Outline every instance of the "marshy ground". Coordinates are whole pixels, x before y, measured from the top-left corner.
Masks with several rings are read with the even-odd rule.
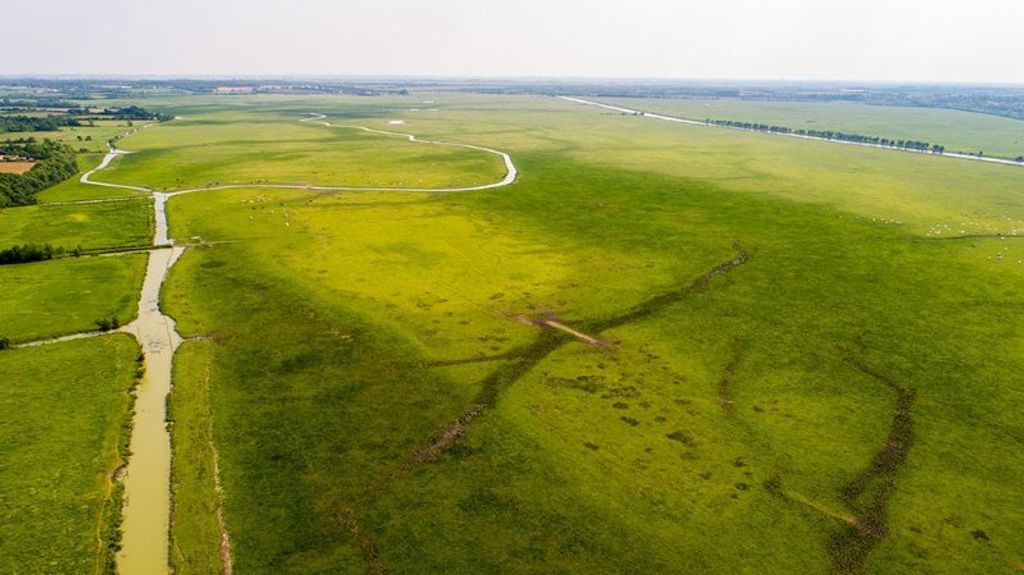
[[[191,246],[169,272],[161,305],[187,340],[177,352],[170,409],[173,439],[171,561],[178,573],[295,573],[676,573],[680,572],[995,573],[1021,569],[1024,523],[1014,486],[1024,482],[1019,404],[1024,243],[1001,239],[1024,220],[1020,169],[648,121],[552,99],[433,94],[390,98],[251,97],[244,109],[221,98],[177,98],[152,103],[183,118],[127,137],[118,144],[134,152],[111,163],[103,180],[168,191],[232,184],[398,187],[473,187],[502,179],[502,159],[469,149],[420,146],[383,135],[298,122],[314,110],[333,124],[353,124],[506,151],[520,170],[515,185],[463,195],[242,187],[174,196],[167,206],[170,238]],[[93,314],[132,314],[145,259],[129,255],[0,268],[0,283],[47,285],[42,303],[0,303],[0,317],[61,301],[58,286],[92,283],[54,272],[103,261],[110,281],[79,301]],[[58,217],[61,236],[101,247],[128,245],[151,235],[150,203],[140,200],[8,210],[25,234],[44,234],[34,218]],[[45,368],[63,346],[131,345],[114,336],[15,352]],[[27,325],[11,336],[23,341],[88,328],[67,300],[67,317],[36,334]],[[53,201],[118,197],[110,190],[67,183]],[[4,491],[5,507],[23,509],[33,497]],[[42,379],[25,372],[17,377],[39,393]],[[120,368],[129,387],[134,366],[130,352]],[[19,445],[14,431],[4,427],[3,446]]]

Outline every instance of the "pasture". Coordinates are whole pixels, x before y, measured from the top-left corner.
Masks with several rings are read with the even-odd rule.
[[[115,317],[121,326],[129,322],[136,316],[138,296],[146,266],[145,253],[105,257],[68,258],[32,263],[0,266],[0,293],[5,294],[0,300],[0,335],[17,343],[95,330],[99,321]]]
[[[897,139],[915,139],[945,145],[948,151],[983,152],[987,155],[1012,159],[1024,154],[1024,123],[1010,118],[947,109],[881,106],[841,102],[772,102],[726,99],[614,98],[599,98],[601,102],[698,120],[721,119],[786,126],[794,129],[838,131]]]
[[[120,507],[120,489],[113,476],[125,457],[132,399],[129,392],[136,380],[138,346],[127,336],[119,334],[43,347],[0,352],[0,369],[6,385],[0,386],[0,461],[0,559],[0,571],[7,573],[107,573],[111,569]]]
[[[83,151],[89,153],[106,153],[106,144],[108,140],[131,129],[126,120],[96,120],[93,126],[63,127],[56,131],[30,132],[7,132],[0,134],[0,140],[27,138],[34,138],[38,140],[49,139],[64,143],[72,147],[77,151]],[[134,125],[141,125],[146,122],[138,121]]]
[[[170,561],[176,572],[296,573],[1010,573],[1024,565],[1024,519],[1013,487],[1023,483],[1021,392],[1024,250],[1019,168],[654,121],[545,98],[415,92],[393,97],[310,96],[153,98],[145,107],[182,117],[123,138],[118,146],[131,151],[93,179],[164,190],[243,185],[174,196],[166,204],[171,238],[190,245],[163,284],[160,306],[186,340],[175,356],[168,418],[172,443]],[[0,372],[11,378],[6,400],[19,415],[0,445],[41,473],[73,473],[51,458],[65,434],[77,442],[74,490],[37,498],[36,477],[0,472],[0,486],[15,563],[41,528],[73,572],[105,564],[117,492],[105,474],[115,467],[138,349],[123,335],[0,352]],[[145,266],[143,254],[0,266],[0,335],[17,342],[81,330],[102,316],[133,317]],[[94,249],[149,244],[152,204],[144,197],[127,201],[25,207],[0,212],[0,246],[31,242]],[[859,110],[802,106],[749,108],[781,119],[907,130],[907,137],[1010,145],[1013,127],[977,115],[897,109]],[[309,186],[451,188],[497,183],[505,173],[500,157],[480,150],[426,144],[341,126],[361,126],[507,151],[520,171],[515,185],[468,193],[316,190]],[[43,201],[132,196],[134,192],[68,182],[43,193]],[[57,499],[63,507],[37,525],[31,515]],[[334,127],[299,122],[315,112]],[[100,527],[87,539],[83,517]]]
[[[343,185],[347,184],[377,187],[421,187],[432,188],[474,186],[501,179],[501,158],[471,150],[422,144],[396,146],[405,138],[371,133],[346,127],[344,118],[331,128],[299,120],[311,119],[309,113],[292,106],[257,114],[231,111],[205,115],[190,115],[154,129],[143,131],[125,140],[121,145],[134,153],[118,159],[106,178],[113,183],[140,185],[162,190],[175,190],[225,184],[283,183],[301,185]],[[403,127],[389,124],[386,120],[375,119],[365,124],[375,129],[401,132]]]
[[[1019,396],[1021,243],[1020,173],[1011,168],[653,122],[535,98],[430,95],[438,111],[423,112],[420,94],[360,116],[347,99],[231,99],[246,110],[195,109],[175,134],[162,128],[125,139],[126,149],[161,149],[148,176],[143,151],[114,168],[110,177],[147,176],[151,185],[181,186],[158,158],[184,155],[205,122],[201,143],[235,139],[233,123],[282,117],[280,149],[272,137],[248,144],[271,156],[294,145],[290,138],[341,139],[328,128],[284,123],[302,109],[372,125],[397,116],[418,136],[494,147],[513,154],[522,175],[513,187],[460,195],[249,189],[204,192],[176,198],[168,205],[173,236],[226,242],[188,252],[171,272],[164,303],[183,334],[208,338],[179,355],[174,397],[176,489],[192,498],[175,509],[176,565],[216,565],[218,496],[210,475],[216,450],[224,493],[223,514],[236,570],[248,572],[717,572],[1001,572],[1020,564],[1022,519],[1008,487],[1024,479],[1016,452],[1021,438],[1020,414],[1002,408]],[[433,150],[401,150],[408,142],[384,141],[352,160],[369,166],[375,154],[388,173],[339,170],[331,185],[373,185],[412,178],[389,161]],[[494,181],[493,165],[447,175],[445,162],[413,160],[409,167],[423,182]],[[539,324],[556,320],[605,343],[594,346]],[[284,162],[281,181],[328,182],[327,175],[298,172]]]
[[[145,246],[150,244],[152,224],[152,203],[147,197],[129,201],[88,204],[36,205],[0,210],[0,249],[24,243],[49,244],[70,250],[80,246],[83,250],[99,250]]]

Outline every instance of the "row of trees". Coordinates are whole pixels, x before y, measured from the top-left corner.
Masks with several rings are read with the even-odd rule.
[[[705,123],[721,126],[754,131],[795,135],[830,140],[850,142],[899,149],[911,150],[939,154],[945,153],[945,146],[917,140],[901,140],[850,133],[825,130],[809,130],[799,129],[795,130],[788,127],[757,123],[744,122],[731,120],[717,120],[707,119]]]
[[[69,146],[46,139],[40,142],[18,144],[11,142],[5,142],[2,147],[5,155],[14,155],[38,161],[30,170],[22,174],[0,173],[0,208],[34,204],[36,194],[42,190],[73,177],[78,171],[78,167],[75,150]]]
[[[138,106],[133,105],[123,108],[104,109],[101,113],[91,116],[86,108],[70,108],[67,114],[57,115],[38,116],[18,115],[0,116],[0,133],[11,132],[39,132],[56,131],[62,127],[78,127],[86,125],[94,125],[94,120],[107,118],[118,120],[135,121],[139,120],[154,121],[168,121],[174,117],[164,113],[155,113]]]
[[[40,117],[21,115],[13,115],[11,116],[0,116],[0,133],[9,132],[37,132],[56,131],[61,127],[69,126],[76,127],[83,124],[75,117],[60,115],[49,115],[44,117]]]
[[[139,106],[132,105],[127,107],[114,110],[105,110],[104,113],[113,115],[114,119],[121,120],[146,120],[167,121],[174,118],[173,116],[161,112],[157,113],[151,112]]]
[[[70,255],[76,257],[80,256],[82,252],[81,247],[77,247],[71,250],[68,250],[62,247],[54,247],[49,244],[25,244],[22,245],[0,250],[0,265],[43,261]]]

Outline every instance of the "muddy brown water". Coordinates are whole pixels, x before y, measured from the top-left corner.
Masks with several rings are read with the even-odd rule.
[[[163,314],[159,307],[159,295],[167,273],[184,251],[184,247],[174,246],[169,237],[166,203],[172,196],[201,191],[247,187],[347,191],[363,190],[442,193],[478,191],[511,185],[517,179],[517,170],[509,154],[497,150],[466,144],[421,140],[412,135],[381,131],[359,126],[351,126],[357,129],[407,138],[411,142],[462,147],[488,152],[503,157],[506,169],[505,177],[496,183],[460,188],[428,189],[393,188],[368,188],[333,186],[307,186],[272,184],[228,185],[191,189],[168,193],[157,192],[145,187],[111,183],[92,180],[91,176],[107,167],[118,156],[128,153],[108,143],[109,151],[97,167],[80,176],[81,183],[150,193],[154,201],[155,227],[153,245],[164,249],[151,250],[139,304],[138,318],[120,330],[135,337],[143,349],[145,374],[136,391],[129,456],[124,477],[124,494],[121,548],[116,557],[118,572],[122,575],[161,575],[169,573],[169,554],[171,441],[166,419],[166,401],[171,389],[173,355],[183,340],[176,331],[174,319]],[[225,572],[231,572],[230,545],[219,508],[218,521],[221,528],[222,562]],[[320,120],[325,116],[314,114],[307,120]]]
[[[184,251],[181,247],[151,251],[139,306],[138,318],[122,330],[136,337],[144,351],[145,376],[137,389],[129,458],[124,482],[125,490],[122,531],[122,548],[117,557],[118,570],[122,575],[168,573],[168,540],[170,500],[170,439],[166,422],[166,398],[170,391],[173,355],[182,340],[176,331],[174,319],[161,313],[159,306],[159,293],[167,272]]]

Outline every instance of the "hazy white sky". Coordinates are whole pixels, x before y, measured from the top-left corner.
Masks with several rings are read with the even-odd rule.
[[[316,0],[0,0],[5,26],[0,38],[0,74],[35,74],[306,75],[549,76],[980,81],[1024,83],[1024,0]]]

